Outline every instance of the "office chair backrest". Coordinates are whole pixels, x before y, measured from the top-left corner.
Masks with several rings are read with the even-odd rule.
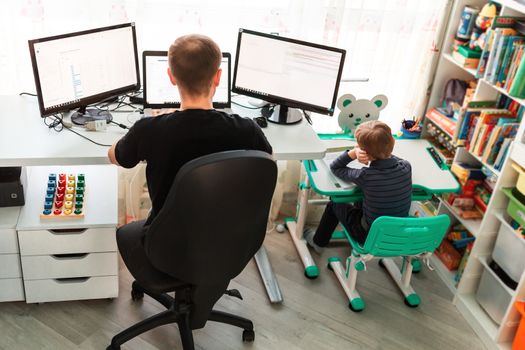
[[[240,273],[262,244],[265,236],[268,216],[277,176],[277,166],[268,153],[242,150],[222,152],[204,156],[189,162],[180,169],[174,181],[164,205],[146,233],[144,245],[148,256],[154,266],[163,272],[193,285],[227,285],[229,281]]]
[[[450,224],[450,218],[446,215],[439,215],[439,216],[419,218],[410,217],[408,218],[383,216],[378,218],[373,222],[361,253],[370,254],[374,256],[390,257],[399,256],[407,256],[416,255],[427,252],[433,252],[439,245],[447,231]]]

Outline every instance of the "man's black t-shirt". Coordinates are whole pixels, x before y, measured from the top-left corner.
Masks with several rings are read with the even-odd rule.
[[[116,161],[125,168],[132,168],[144,159],[147,163],[146,174],[149,192],[152,203],[152,211],[146,224],[150,223],[162,207],[176,175],[180,168],[187,162],[199,157],[209,154],[223,151],[245,149],[263,151],[272,154],[272,149],[261,130],[252,120],[214,110],[190,109],[156,117],[139,120],[117,144],[115,150]]]

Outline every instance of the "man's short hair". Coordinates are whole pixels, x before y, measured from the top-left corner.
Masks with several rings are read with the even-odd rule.
[[[355,136],[359,147],[366,151],[368,155],[375,159],[386,159],[390,157],[394,147],[395,141],[392,135],[390,127],[385,123],[378,121],[370,121],[362,124],[356,129]]]
[[[199,96],[208,94],[210,90],[213,78],[220,66],[222,54],[220,49],[216,43],[210,38],[204,35],[192,34],[180,37],[170,46],[168,54],[169,67],[179,86],[186,92],[190,94]]]

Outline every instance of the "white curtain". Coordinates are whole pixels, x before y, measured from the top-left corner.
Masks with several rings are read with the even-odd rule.
[[[166,50],[176,37],[189,33],[203,33],[215,39],[223,50],[235,54],[238,28],[245,28],[272,33],[344,48],[347,52],[343,78],[369,78],[367,83],[341,83],[340,94],[351,93],[358,98],[370,98],[381,93],[389,97],[389,104],[379,118],[386,122],[397,132],[401,119],[423,114],[428,88],[432,73],[432,63],[437,54],[435,48],[445,16],[448,0],[276,0],[254,1],[229,0],[12,0],[3,2],[0,17],[0,94],[16,94],[23,91],[35,92],[27,40],[42,37],[131,21],[136,22],[139,52],[146,50]],[[337,118],[314,115],[314,128],[319,132],[337,132]],[[294,189],[298,180],[297,167],[284,166],[286,171],[284,192]],[[105,52],[94,52],[101,55]]]

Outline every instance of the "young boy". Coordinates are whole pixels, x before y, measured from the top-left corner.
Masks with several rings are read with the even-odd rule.
[[[305,229],[304,237],[309,245],[319,254],[329,242],[333,232],[340,221],[347,231],[359,244],[364,244],[370,227],[373,221],[380,216],[392,216],[401,217],[408,216],[411,200],[412,187],[411,172],[411,165],[407,161],[392,155],[395,140],[392,136],[390,127],[381,121],[370,121],[360,125],[355,133],[357,145],[353,150],[346,151],[333,161],[330,167],[332,172],[339,178],[345,181],[354,183],[360,187],[363,193],[363,202],[354,204],[329,202],[324,212],[319,225],[316,231],[310,228]],[[356,159],[365,164],[370,161],[369,167],[358,169],[347,168],[347,164]]]

